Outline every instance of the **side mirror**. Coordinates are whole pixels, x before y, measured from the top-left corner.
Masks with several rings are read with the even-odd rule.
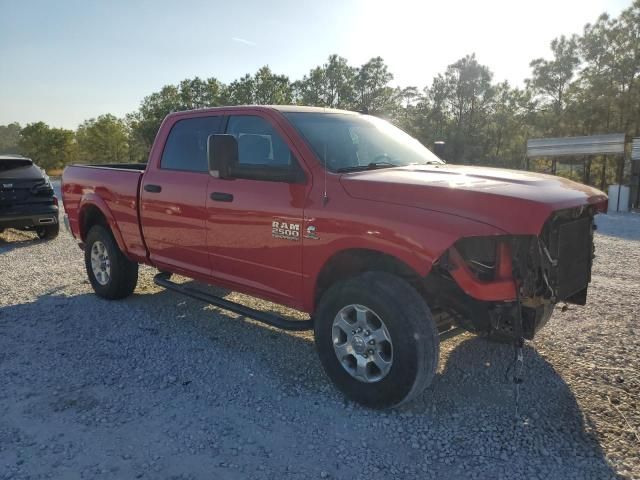
[[[213,134],[208,137],[208,156],[209,170],[210,174],[219,178],[224,179],[232,178],[231,172],[238,163],[238,144],[237,140],[234,136],[225,134]]]

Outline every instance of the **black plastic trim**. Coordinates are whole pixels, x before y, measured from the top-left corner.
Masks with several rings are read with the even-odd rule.
[[[170,280],[170,274],[160,272],[154,278],[154,283],[159,286],[182,294],[253,319],[266,324],[283,330],[296,331],[310,330],[313,329],[313,320],[303,320],[299,321],[286,319],[280,316],[270,313],[253,309],[249,307],[203,292],[193,288],[175,283]]]

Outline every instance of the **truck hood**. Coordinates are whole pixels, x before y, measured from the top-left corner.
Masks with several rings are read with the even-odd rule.
[[[546,220],[554,211],[581,206],[593,205],[600,210],[606,209],[607,196],[597,189],[559,177],[529,172],[485,167],[474,167],[445,164],[441,165],[416,165],[343,174],[340,180],[347,193],[354,198],[391,203],[432,210],[478,221],[491,225],[511,234],[539,235]]]

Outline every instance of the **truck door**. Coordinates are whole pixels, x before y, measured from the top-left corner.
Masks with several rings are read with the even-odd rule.
[[[206,209],[207,187],[209,179],[207,153],[207,144],[208,136],[219,132],[222,117],[218,115],[178,119],[171,128],[159,160],[156,165],[151,165],[143,177],[141,188],[141,220],[144,236],[152,261],[160,267],[169,266],[173,270],[188,274],[192,273],[209,276],[210,272],[206,240]]]
[[[236,175],[243,178],[225,179],[210,177],[206,201],[207,209],[207,243],[209,247],[212,275],[226,284],[242,286],[244,290],[287,304],[294,304],[300,300],[302,280],[302,243],[303,209],[307,186],[305,181],[292,182],[275,180],[268,175],[268,168],[288,166],[304,175],[283,134],[269,119],[256,113],[255,115],[232,115],[228,117],[226,133],[235,136],[238,142],[239,157],[238,170],[244,169],[248,173]]]

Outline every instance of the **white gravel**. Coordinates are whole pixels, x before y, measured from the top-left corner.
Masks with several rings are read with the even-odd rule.
[[[428,478],[640,478],[639,359],[640,215],[600,217],[595,270],[588,306],[559,311],[525,352],[525,367],[516,416],[515,386],[504,378],[513,357],[513,348],[466,335],[444,342],[440,371],[432,387],[416,402],[401,411],[377,412],[344,401],[322,372],[310,335],[280,332],[156,287],[152,284],[153,269],[142,268],[138,289],[130,299],[111,303],[94,296],[85,276],[81,252],[66,231],[50,244],[36,240],[33,235],[11,231],[0,234],[0,479],[63,478],[271,479],[343,478],[347,479]],[[255,306],[276,307],[244,297]]]

